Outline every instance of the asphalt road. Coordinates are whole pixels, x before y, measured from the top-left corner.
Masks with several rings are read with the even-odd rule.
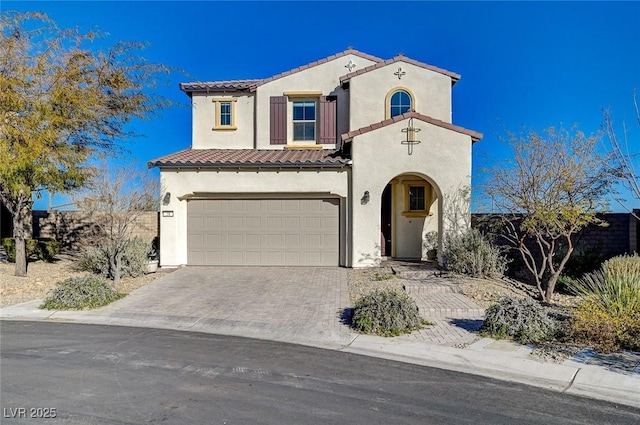
[[[640,424],[640,410],[628,407],[460,373],[338,352],[280,343],[214,335],[151,329],[54,323],[0,321],[1,424],[144,424],[153,423],[180,424],[458,424]]]

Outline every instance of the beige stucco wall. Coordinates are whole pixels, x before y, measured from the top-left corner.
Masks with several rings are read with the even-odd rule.
[[[385,100],[389,92],[395,89],[407,88],[414,96],[414,109],[420,113],[450,123],[452,119],[451,94],[451,77],[404,62],[399,61],[372,71],[350,78],[350,129],[355,130],[386,119],[385,113],[386,107]],[[400,79],[394,74],[399,68],[406,73]]]
[[[201,94],[194,93],[192,97],[192,148],[197,149],[215,148],[236,149],[248,149],[253,148],[254,132],[254,125],[253,120],[255,95],[251,94],[223,94],[219,93]],[[235,99],[235,130],[214,130],[216,119],[216,104],[213,100],[223,98]]]
[[[161,206],[161,211],[173,211],[173,217],[165,217],[161,212],[161,266],[170,267],[183,265],[187,263],[187,201],[178,198],[197,192],[206,192],[214,195],[232,198],[240,198],[259,193],[265,196],[279,196],[307,194],[307,196],[339,196],[344,201],[348,194],[348,174],[347,170],[337,171],[328,170],[318,171],[272,171],[268,170],[256,171],[223,171],[161,170],[162,188],[171,194],[169,203]],[[341,205],[341,228],[345,230],[341,234],[341,246],[346,246],[346,222],[347,218],[346,205]],[[346,249],[342,248],[343,264],[346,260]]]
[[[339,78],[350,71],[344,66],[351,61],[358,66],[352,70],[358,70],[375,63],[375,62],[350,54],[316,66],[275,80],[258,87],[256,91],[256,147],[264,149],[282,149],[284,145],[270,145],[270,96],[283,96],[285,92],[296,91],[321,91],[323,95],[337,95],[338,120],[338,135],[349,131],[349,95],[340,86]],[[288,142],[292,141],[293,132],[290,124],[287,133]],[[291,124],[291,103],[288,109],[288,123]],[[336,145],[326,145],[325,148],[334,148]]]
[[[402,240],[410,242],[415,232],[421,231],[421,239],[429,230],[442,230],[442,218],[438,211],[443,211],[443,200],[448,194],[457,192],[458,188],[470,185],[471,165],[471,137],[414,119],[414,126],[422,130],[418,134],[421,144],[414,146],[413,155],[408,155],[407,146],[400,143],[403,134],[400,130],[408,125],[406,120],[354,137],[352,149],[352,191],[354,200],[351,213],[352,267],[364,267],[380,264],[380,216],[382,191],[391,180],[404,174],[409,173],[423,177],[435,187],[438,198],[434,216],[422,222],[421,227],[418,219],[409,226],[396,226],[396,240],[399,248]],[[370,192],[370,201],[364,205],[358,202],[366,190]]]

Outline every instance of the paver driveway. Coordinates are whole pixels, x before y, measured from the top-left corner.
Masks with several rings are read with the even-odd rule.
[[[350,342],[354,335],[347,326],[341,323],[341,313],[350,305],[348,293],[346,269],[335,267],[185,267],[177,270],[135,291],[125,298],[102,309],[101,313],[116,317],[129,317],[147,321],[150,326],[154,320],[173,320],[178,328],[187,328],[212,332],[297,342],[320,341],[342,344]]]

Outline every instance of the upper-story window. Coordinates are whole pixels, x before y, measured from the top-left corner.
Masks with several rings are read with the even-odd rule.
[[[395,87],[387,93],[385,101],[385,120],[405,113],[411,109],[416,110],[414,94],[406,87]]]
[[[220,105],[220,124],[223,126],[227,126],[231,125],[232,119],[231,106],[231,102],[221,102]]]
[[[304,101],[293,101],[293,141],[316,141],[316,101],[310,100],[306,100]]]
[[[235,107],[237,99],[231,98],[212,98],[215,106],[215,123],[214,130],[236,130],[235,119]]]
[[[322,91],[285,91],[282,96],[270,96],[270,105],[269,123],[270,131],[270,145],[335,145],[337,140],[337,96],[331,95],[324,97]]]
[[[412,106],[411,97],[406,91],[402,90],[398,90],[391,96],[390,113],[390,117],[400,115],[408,111]]]

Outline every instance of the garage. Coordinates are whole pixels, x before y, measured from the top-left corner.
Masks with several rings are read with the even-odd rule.
[[[223,199],[189,200],[187,210],[187,260],[189,265],[231,265],[242,266],[246,265],[279,266],[337,266],[339,262],[339,199]]]

